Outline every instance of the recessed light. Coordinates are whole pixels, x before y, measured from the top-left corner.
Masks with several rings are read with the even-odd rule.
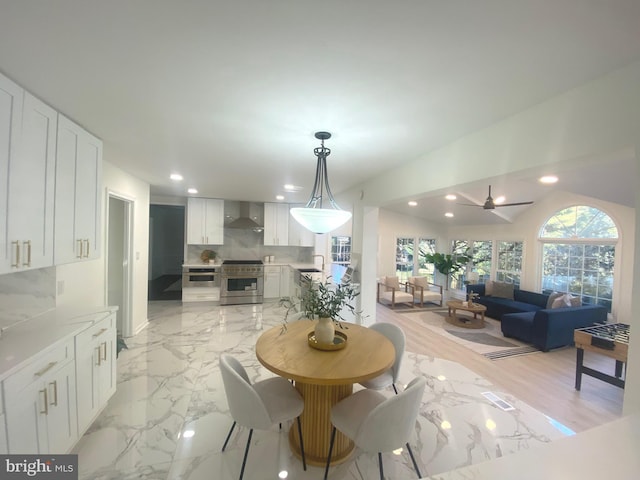
[[[447,194],[445,197],[445,199],[452,201],[457,199],[457,196],[454,194]]]
[[[195,435],[195,431],[193,430],[185,430],[183,433],[183,438],[190,438],[194,436]]]
[[[503,196],[499,196],[493,200],[495,204],[500,204],[505,202],[506,198]]]
[[[303,187],[294,185],[292,184],[286,184],[282,187],[286,190],[284,191],[295,192],[303,190]]]
[[[409,200],[408,205],[414,207],[418,205],[419,204],[415,201],[410,201]]]
[[[174,181],[181,181],[183,180],[183,176],[179,174],[175,173],[173,173],[170,175],[170,179]]]
[[[454,217],[454,214],[451,212],[446,212],[445,215],[445,217],[449,217],[450,218]]]
[[[276,200],[283,200],[286,198],[282,195],[276,195]]]
[[[199,191],[195,188],[188,188],[187,192],[190,194],[197,194],[198,192]]]
[[[539,178],[539,182],[545,184],[552,184],[557,182],[558,181],[558,177],[554,175],[546,175]]]

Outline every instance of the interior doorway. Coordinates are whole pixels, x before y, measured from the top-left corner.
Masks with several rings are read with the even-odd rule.
[[[182,265],[184,261],[185,229],[185,207],[181,205],[171,205],[151,204],[150,209],[149,236],[149,264],[148,287],[148,297],[149,301],[162,300],[182,300]]]
[[[126,337],[133,335],[131,312],[132,291],[131,268],[132,263],[133,205],[133,200],[108,191],[107,214],[107,256],[106,260],[107,266],[106,270],[107,280],[107,304],[119,307],[116,315],[118,335]]]

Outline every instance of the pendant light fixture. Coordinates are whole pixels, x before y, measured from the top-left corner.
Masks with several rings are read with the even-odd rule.
[[[329,139],[332,135],[328,132],[316,132],[315,137],[321,141],[321,147],[313,149],[317,159],[317,166],[314,184],[310,199],[304,207],[291,209],[291,214],[297,222],[312,232],[320,234],[329,232],[346,223],[352,216],[351,212],[340,209],[334,199],[329,186],[327,171],[326,160],[331,151],[324,146],[324,140]]]

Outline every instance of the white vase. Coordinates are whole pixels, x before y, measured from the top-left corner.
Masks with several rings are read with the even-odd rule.
[[[321,344],[329,344],[333,343],[334,338],[335,334],[335,326],[333,320],[330,318],[319,318],[316,324],[314,332],[316,341]]]

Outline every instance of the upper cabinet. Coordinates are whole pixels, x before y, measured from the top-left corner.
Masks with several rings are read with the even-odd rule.
[[[315,234],[304,227],[300,224],[289,214],[289,245],[292,246],[315,247]],[[293,204],[290,208],[294,208]]]
[[[270,203],[264,203],[264,245],[269,246],[285,246],[289,245],[289,208],[288,204]]]
[[[3,180],[0,189],[0,217],[3,221],[0,230],[0,247],[2,254],[0,265],[0,273],[53,266],[54,240],[53,236],[55,163],[57,114],[54,110],[0,75],[0,176]]]
[[[100,241],[102,142],[79,126],[59,113],[58,122],[55,204],[55,263],[58,264],[98,258],[100,254]]]
[[[222,245],[224,242],[224,201],[219,199],[193,198],[188,198],[187,211],[187,244],[206,245]]]

